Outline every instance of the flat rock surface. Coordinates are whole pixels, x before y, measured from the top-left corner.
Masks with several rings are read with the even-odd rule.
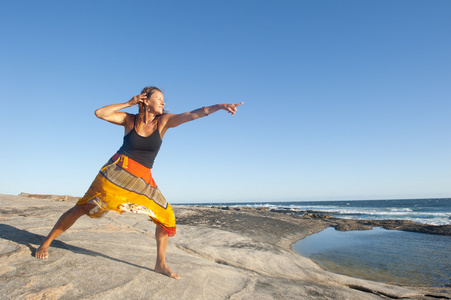
[[[73,198],[47,197],[25,194],[21,196],[0,195],[0,299],[332,299],[385,299],[389,298],[420,299],[451,298],[451,289],[413,288],[379,283],[340,275],[325,271],[312,261],[295,253],[291,247],[294,242],[329,226],[335,226],[337,221],[324,218],[300,217],[267,211],[253,210],[232,210],[204,207],[174,206],[178,229],[176,236],[170,239],[167,252],[167,264],[181,276],[181,280],[175,280],[154,272],[153,268],[156,257],[155,225],[141,215],[109,213],[103,219],[93,219],[83,216],[65,233],[54,242],[49,250],[50,256],[48,260],[39,260],[33,257],[34,251],[48,233],[60,215],[75,204]]]

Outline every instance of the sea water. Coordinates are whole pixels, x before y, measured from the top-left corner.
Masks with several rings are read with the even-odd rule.
[[[374,228],[373,230],[340,232],[332,228],[328,228],[319,233],[309,236],[293,245],[293,249],[302,255],[310,258],[330,271],[359,278],[405,285],[441,286],[451,286],[451,236],[445,236]],[[272,209],[288,209],[295,212],[313,211],[323,213],[338,218],[368,220],[410,220],[418,223],[434,225],[451,225],[451,198],[446,198],[436,199],[379,200],[343,201],[261,202],[226,203],[203,203],[199,205],[265,207]]]
[[[260,207],[266,207],[270,209],[289,209],[296,212],[310,211],[321,212],[337,218],[369,220],[410,220],[419,223],[434,225],[451,225],[451,198],[442,198],[438,199],[414,199],[392,200],[379,200],[327,201],[310,201],[288,202],[252,202],[230,203],[197,203],[197,205],[235,206]]]
[[[405,285],[430,286],[440,287],[445,286],[451,287],[451,236],[444,236],[412,232],[408,232],[376,228],[366,231],[353,231],[341,232],[331,228],[327,228],[319,233],[309,236],[293,245],[293,249],[300,254],[313,260],[328,270],[337,273],[370,280]]]

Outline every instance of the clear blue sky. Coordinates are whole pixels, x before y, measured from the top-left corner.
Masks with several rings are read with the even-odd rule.
[[[269,201],[451,197],[451,37],[451,1],[380,0],[368,1],[301,1],[88,1],[3,1],[0,5],[0,48],[1,150],[0,194],[16,194],[20,192],[83,195],[99,169],[122,144],[123,128],[95,118],[93,110],[108,104],[125,102],[147,85],[156,85],[164,90],[168,110],[174,114],[217,103],[246,101],[235,116],[221,112],[168,131],[153,170],[154,177],[169,202]]]

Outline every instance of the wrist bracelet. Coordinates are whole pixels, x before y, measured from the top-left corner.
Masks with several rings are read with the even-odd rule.
[[[208,116],[208,115],[205,111],[203,106],[201,109],[203,114],[206,116]]]

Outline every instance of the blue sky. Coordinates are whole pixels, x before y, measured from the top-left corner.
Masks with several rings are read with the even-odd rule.
[[[242,1],[3,1],[0,5],[0,98],[2,171],[0,175],[0,194],[16,194],[23,192],[82,196],[100,168],[121,145],[124,129],[96,118],[93,110],[108,104],[126,102],[145,86],[156,85],[164,90],[167,107],[174,114],[213,104],[246,101],[233,118],[223,111],[168,131],[153,170],[154,178],[170,203],[212,202],[381,199],[451,197],[451,143],[449,134],[451,126],[451,17],[451,1],[361,1]]]

